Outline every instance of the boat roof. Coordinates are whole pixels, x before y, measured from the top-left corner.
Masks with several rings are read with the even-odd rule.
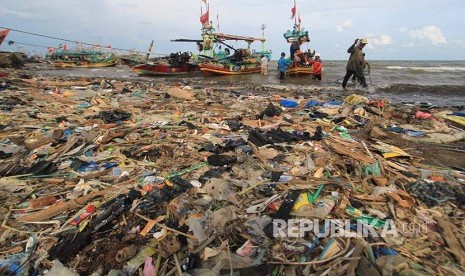
[[[215,36],[217,38],[225,40],[241,40],[249,42],[258,41],[264,41],[267,40],[263,38],[249,37],[245,36],[235,35],[220,33],[216,33]]]
[[[301,30],[297,30],[295,29],[291,31],[292,30],[289,30],[285,33],[283,35],[287,42],[291,43],[294,41],[302,41],[302,40],[306,41],[310,41],[310,38],[308,32],[302,28]]]

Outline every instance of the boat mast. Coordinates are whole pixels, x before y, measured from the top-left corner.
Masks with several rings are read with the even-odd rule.
[[[296,15],[297,13],[296,0],[294,0],[294,15],[295,25],[297,25],[297,19]],[[298,26],[299,30],[300,32],[300,26]]]
[[[147,52],[146,58],[146,62],[148,62],[150,54],[151,54],[152,49],[154,42],[154,40],[152,40]]]
[[[266,27],[266,25],[264,24],[261,25],[262,35],[262,52],[265,52],[265,38],[264,31]]]

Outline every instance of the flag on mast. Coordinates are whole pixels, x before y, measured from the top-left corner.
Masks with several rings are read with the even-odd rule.
[[[295,17],[296,11],[296,4],[295,0],[294,1],[294,5],[291,10],[292,15],[291,18],[292,19],[296,18]]]
[[[0,46],[8,34],[10,30],[8,29],[3,29],[5,30],[1,30],[0,33]]]
[[[209,6],[207,6],[207,12],[206,10],[205,14],[201,15],[200,20],[200,21],[202,24],[206,24],[209,20]]]
[[[300,12],[298,14],[298,20],[300,26],[301,21]]]

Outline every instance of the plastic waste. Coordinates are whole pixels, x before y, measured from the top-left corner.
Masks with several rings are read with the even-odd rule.
[[[152,257],[147,257],[145,260],[143,271],[143,275],[146,276],[151,276],[155,275],[155,266],[154,268],[152,261],[153,263]]]
[[[283,99],[280,101],[280,105],[287,108],[294,108],[298,106],[298,102],[290,100]]]
[[[45,274],[48,276],[79,276],[79,274],[69,269],[62,264],[59,260],[55,260],[54,263],[54,264],[48,273]]]
[[[308,216],[312,218],[324,219],[333,209],[340,198],[340,196],[338,192],[331,192],[331,195],[328,195],[322,198],[316,202],[316,206],[313,208],[308,212]]]
[[[184,222],[187,224],[192,231],[195,237],[198,239],[199,243],[201,243],[206,240],[208,239],[207,228],[208,230],[208,225],[207,220],[203,217],[191,217]]]
[[[222,166],[231,164],[236,162],[237,161],[237,157],[236,156],[222,155],[212,155],[207,158],[207,160],[208,164],[214,166]]]
[[[99,167],[94,161],[90,161],[88,164],[81,167],[77,170],[81,173],[85,173],[95,171],[99,169]]]
[[[429,119],[432,115],[430,113],[419,111],[418,110],[415,114],[415,117],[421,119]]]
[[[123,271],[128,273],[129,275],[133,275],[136,270],[144,263],[146,262],[147,257],[149,257],[155,254],[156,252],[158,241],[155,239],[151,239],[149,243],[137,253],[137,255],[129,261],[126,264],[123,269]]]
[[[380,228],[384,226],[386,222],[382,220],[372,216],[363,214],[360,210],[355,208],[351,206],[347,206],[345,210],[348,215],[352,217],[357,219],[357,221],[360,221],[365,224],[373,226],[375,228]]]
[[[236,250],[236,252],[239,256],[244,257],[251,257],[257,252],[257,248],[259,247],[253,245],[253,243],[249,240],[247,240],[241,247]]]
[[[376,266],[383,276],[404,275],[415,275],[417,276],[430,275],[422,266],[406,259],[406,258],[400,255],[388,255],[386,256],[382,256],[376,259]]]
[[[305,106],[305,108],[308,108],[316,106],[323,104],[317,100],[312,100],[308,102],[307,103]]]

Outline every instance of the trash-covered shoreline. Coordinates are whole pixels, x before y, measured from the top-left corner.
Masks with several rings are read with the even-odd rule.
[[[373,98],[356,91],[349,95],[340,96],[273,88],[268,86],[249,87],[254,93],[242,93],[226,83],[194,82],[184,79],[161,82],[116,80],[97,78],[42,77],[22,71],[7,71],[0,80],[1,131],[0,192],[2,223],[0,234],[0,271],[6,275],[104,275],[366,275],[463,275],[465,267],[464,216],[465,145],[464,112],[456,108],[392,104],[386,98]],[[319,222],[313,229],[303,222]],[[326,228],[337,229],[335,233],[325,233]],[[367,233],[357,231],[357,227],[367,228]]]

